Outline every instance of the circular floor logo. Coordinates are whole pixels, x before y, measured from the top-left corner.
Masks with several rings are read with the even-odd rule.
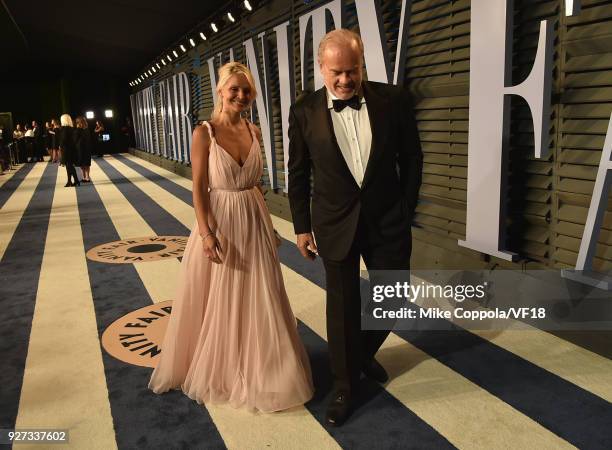
[[[172,307],[172,301],[165,301],[133,311],[112,323],[104,332],[102,336],[102,346],[110,355],[124,362],[145,367],[155,367],[161,352],[161,346],[169,320]]]
[[[152,236],[111,242],[94,247],[87,252],[87,257],[91,260],[110,263],[131,263],[153,261],[168,258],[177,258],[183,255],[189,237],[181,236]]]

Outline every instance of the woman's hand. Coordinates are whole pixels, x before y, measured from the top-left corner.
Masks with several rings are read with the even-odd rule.
[[[282,239],[280,235],[275,228],[273,231],[275,239],[276,246],[279,247],[282,245]]]
[[[214,234],[207,234],[202,240],[204,251],[205,256],[211,261],[215,263],[219,264],[223,261],[221,260],[222,250],[220,244],[218,240]]]

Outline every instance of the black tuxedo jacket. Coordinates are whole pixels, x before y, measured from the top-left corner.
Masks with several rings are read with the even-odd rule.
[[[370,155],[361,189],[356,183],[344,159],[334,134],[331,113],[327,106],[326,87],[304,97],[291,107],[289,118],[289,183],[288,192],[295,234],[314,232],[320,256],[332,260],[341,260],[349,253],[359,224],[365,231],[366,245],[382,245],[411,250],[411,222],[417,202],[422,170],[422,153],[411,100],[407,91],[396,86],[364,81],[362,85],[369,115],[372,137]],[[311,172],[313,178],[311,215]]]

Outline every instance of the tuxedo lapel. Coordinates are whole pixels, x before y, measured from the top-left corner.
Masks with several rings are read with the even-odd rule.
[[[387,104],[387,100],[376,93],[369,85],[367,81],[364,81],[362,86],[367,107],[371,130],[372,138],[370,154],[366,168],[362,185],[362,189],[366,186],[368,182],[372,177],[377,163],[383,153],[386,139],[388,135],[388,129],[390,121],[388,115],[390,111]]]

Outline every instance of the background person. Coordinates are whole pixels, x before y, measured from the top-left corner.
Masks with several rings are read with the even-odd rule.
[[[77,164],[81,169],[83,182],[90,182],[90,172],[92,148],[92,141],[87,122],[85,118],[81,116],[76,118],[75,141],[77,153]]]
[[[104,125],[101,120],[96,120],[96,124],[94,129],[95,139],[95,152],[98,157],[102,157],[104,153],[104,145],[103,136],[105,133],[105,129]]]
[[[25,148],[25,157],[28,162],[35,162],[35,157],[34,136],[33,131],[28,124],[25,124],[24,138]]]
[[[61,152],[61,163],[66,166],[67,180],[65,187],[79,186],[80,184],[74,165],[77,159],[77,154],[72,117],[68,114],[63,114],[60,118],[61,127],[59,130],[59,145]]]
[[[58,134],[60,127],[59,121],[56,119],[51,119],[51,126],[49,130],[51,151],[51,162],[55,163],[59,163],[60,161],[59,138]]]
[[[15,129],[13,132],[13,140],[15,144],[16,152],[16,157],[17,163],[25,162],[25,149],[24,132],[22,128],[21,124],[17,124]]]
[[[44,162],[44,142],[43,131],[38,124],[38,123],[35,119],[32,123],[33,150],[34,154],[33,154],[35,162]]]
[[[52,159],[52,155],[51,136],[51,132],[50,134],[51,126],[51,122],[46,120],[43,134],[44,144],[45,149],[50,158],[50,162]]]

